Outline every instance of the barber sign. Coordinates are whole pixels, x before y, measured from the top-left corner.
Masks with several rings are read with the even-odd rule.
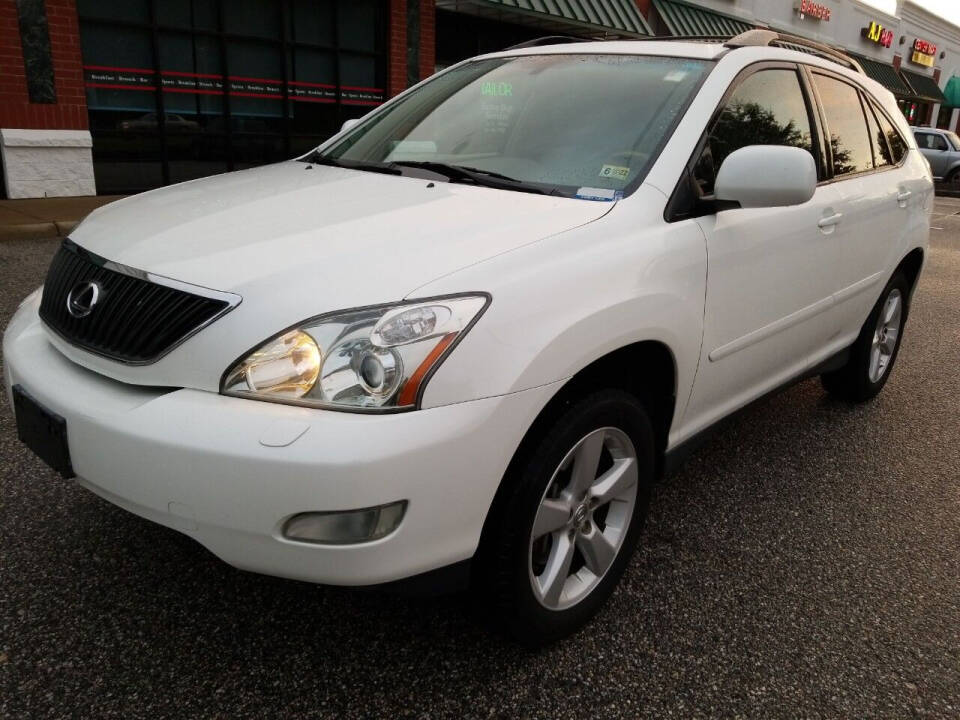
[[[799,15],[800,19],[811,18],[816,20],[829,21],[832,12],[830,8],[822,4],[809,0],[795,0],[794,8]]]

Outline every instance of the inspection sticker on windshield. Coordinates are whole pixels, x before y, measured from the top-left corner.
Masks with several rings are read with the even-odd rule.
[[[621,196],[619,192],[611,189],[584,187],[580,187],[576,194],[576,198],[581,199],[600,201],[612,201]]]
[[[604,163],[598,176],[606,178],[612,178],[624,180],[628,178],[631,169],[628,167],[605,164]]]
[[[670,72],[663,77],[664,82],[671,82],[675,83],[680,82],[684,80],[688,73],[682,70],[678,70]]]

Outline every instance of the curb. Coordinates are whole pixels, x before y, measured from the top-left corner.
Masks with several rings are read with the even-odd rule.
[[[30,223],[0,226],[0,242],[7,241],[40,240],[66,237],[80,222],[76,220],[59,220],[48,222]]]

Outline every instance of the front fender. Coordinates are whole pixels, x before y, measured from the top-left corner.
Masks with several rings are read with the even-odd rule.
[[[662,218],[664,196],[658,191],[642,188],[602,218],[587,225],[506,253],[438,280],[417,290],[412,296],[430,296],[462,291],[466,288],[489,291],[493,299],[488,310],[431,379],[423,397],[424,408],[516,392],[569,378],[594,361],[624,346],[649,339],[668,346],[676,361],[678,406],[673,416],[681,417],[695,375],[702,337],[706,274],[706,240],[696,223],[684,221],[667,225]]]

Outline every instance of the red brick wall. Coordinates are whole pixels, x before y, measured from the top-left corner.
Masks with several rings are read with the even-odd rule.
[[[389,51],[387,64],[388,80],[387,95],[391,98],[406,88],[406,46],[406,0],[389,0]]]
[[[421,80],[434,74],[435,65],[436,35],[436,17],[435,0],[390,0],[389,7],[388,97],[392,97],[407,88],[407,47],[408,43],[406,19],[407,2],[420,2],[420,29],[419,72]]]
[[[435,0],[419,0],[421,4],[420,19],[420,44],[419,69],[421,81],[434,73],[436,62],[435,58],[436,44],[436,17]]]
[[[28,97],[15,0],[0,0],[0,127],[34,129],[88,129],[88,120],[83,79],[77,14],[74,0],[45,0],[55,78],[56,104],[30,103]]]

